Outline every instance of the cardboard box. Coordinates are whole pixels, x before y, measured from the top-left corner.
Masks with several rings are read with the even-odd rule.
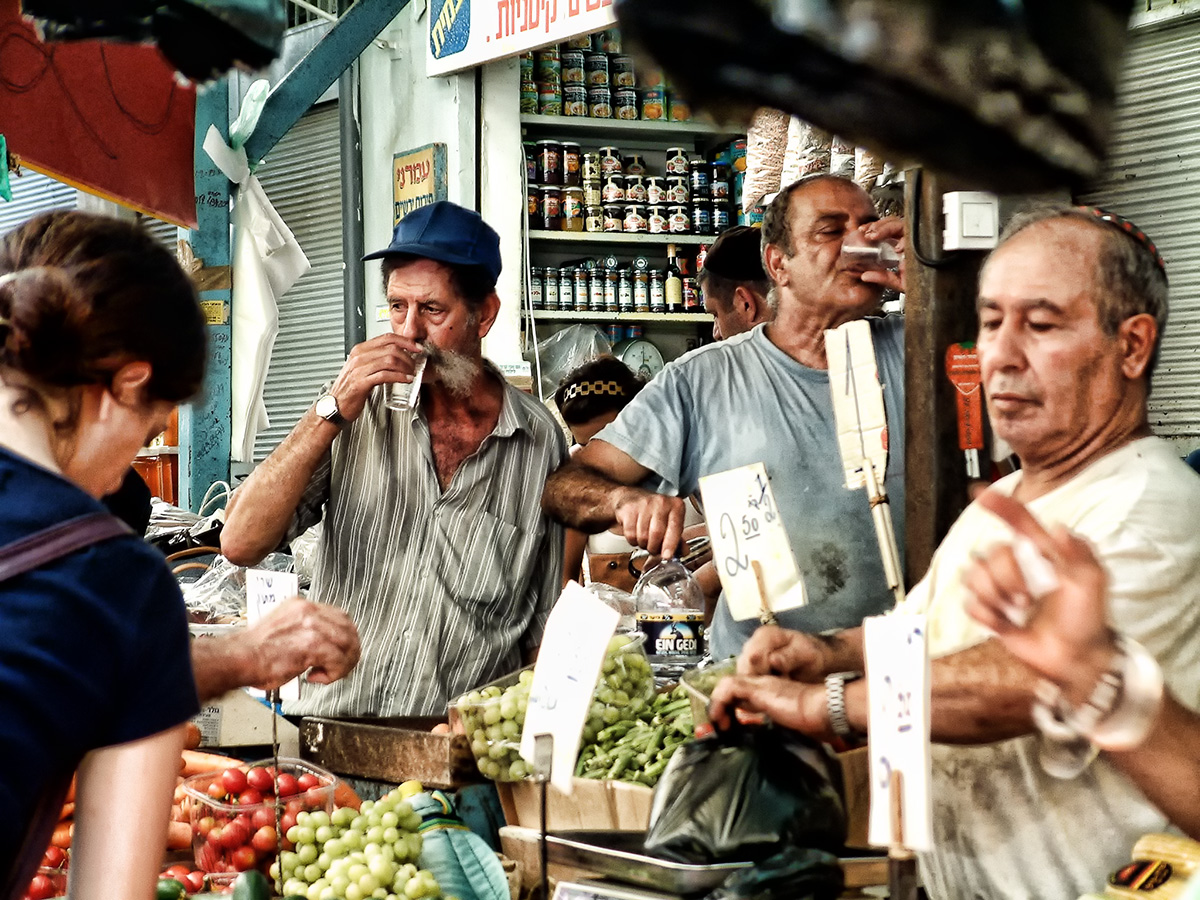
[[[566,795],[553,786],[548,786],[547,811],[547,829],[551,831],[574,830],[648,830],[653,791],[646,786],[621,782],[574,778],[572,794]],[[507,824],[532,828],[540,828],[540,786],[534,781],[502,782],[496,784],[504,811]]]
[[[277,716],[269,706],[239,689],[207,703],[192,720],[201,730],[201,748],[234,748],[244,746],[271,746],[273,730],[279,741],[280,755],[294,757],[299,756],[300,743],[298,727],[281,716]]]

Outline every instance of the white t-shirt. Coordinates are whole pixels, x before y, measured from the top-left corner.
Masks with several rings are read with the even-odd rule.
[[[1102,756],[1075,780],[1058,780],[1043,772],[1038,761],[1039,735],[972,747],[933,745],[934,851],[921,858],[922,876],[934,900],[1015,899],[1069,900],[1102,887],[1108,874],[1127,862],[1135,839],[1148,832],[1168,830],[1165,817]],[[1143,644],[1161,663],[1166,682],[1184,705],[1200,709],[1200,534],[1195,517],[1200,508],[1200,480],[1165,441],[1150,436],[1102,457],[1066,484],[1027,505],[1043,524],[1060,523],[1090,540],[1110,576],[1110,618],[1114,628]],[[965,614],[962,576],[970,563],[970,552],[1012,539],[1009,527],[973,503],[958,519],[936,552],[928,572],[897,611],[928,613],[931,657],[943,656],[986,640],[988,633]],[[1020,471],[993,486],[1011,495],[1021,478]]]

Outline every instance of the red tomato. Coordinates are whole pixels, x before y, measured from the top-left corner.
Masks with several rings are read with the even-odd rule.
[[[219,847],[222,846],[222,840],[226,825],[214,825],[209,831],[206,837],[209,844]]]
[[[296,777],[290,773],[284,772],[278,776],[276,787],[279,797],[290,797],[300,792],[300,788]]]
[[[325,806],[328,795],[328,790],[324,787],[315,787],[307,790],[303,796],[305,807],[310,810],[322,808]]]
[[[228,824],[222,831],[219,841],[220,845],[228,850],[233,850],[241,847],[247,843],[251,835],[249,824],[243,820],[239,819]]]
[[[298,786],[301,790],[306,791],[321,784],[320,779],[315,775],[311,773],[302,773],[297,779]]]
[[[29,900],[47,900],[55,895],[56,891],[52,880],[47,875],[39,874],[32,879],[26,894]]]
[[[160,877],[173,878],[182,882],[183,878],[190,872],[189,868],[185,865],[181,863],[177,863],[170,866],[163,870]]]
[[[206,793],[213,799],[222,800],[227,796],[222,782],[219,778],[212,781],[206,789]]]
[[[274,780],[272,775],[267,768],[260,767],[253,767],[246,774],[246,778],[248,786],[261,793],[272,789],[274,785]]]
[[[256,810],[252,813],[251,820],[251,825],[255,831],[265,826],[274,826],[275,820],[275,808],[263,806],[265,807]]]
[[[257,789],[250,788],[243,791],[238,795],[237,800],[238,804],[242,806],[260,805],[263,801],[263,796]]]
[[[304,805],[302,799],[290,799],[285,805],[285,814],[289,813],[295,816],[304,809]]]
[[[220,777],[219,780],[223,785],[227,794],[236,796],[246,789],[247,785],[247,774],[239,768],[229,768],[224,771]]]
[[[211,816],[205,816],[197,821],[193,828],[194,834],[201,836],[206,838],[216,825],[216,820]]]
[[[286,812],[281,816],[280,827],[283,833],[286,834],[293,826],[297,824],[297,818],[296,813]]]
[[[273,826],[269,825],[264,825],[257,830],[253,835],[251,839],[251,846],[260,853],[268,853],[277,849],[277,835]]]
[[[51,844],[46,850],[43,857],[42,866],[50,868],[59,868],[64,866],[67,861],[67,854],[63,849]]]
[[[189,894],[196,894],[203,892],[205,875],[202,871],[192,871],[182,876],[180,880],[185,886]]]
[[[202,871],[209,872],[213,872],[217,870],[221,860],[220,850],[214,844],[206,843],[196,852],[196,861]]]
[[[249,846],[240,846],[231,854],[231,860],[234,867],[237,871],[245,871],[254,867],[257,860],[257,855],[253,847]]]

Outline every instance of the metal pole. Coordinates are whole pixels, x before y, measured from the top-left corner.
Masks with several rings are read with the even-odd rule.
[[[351,63],[339,77],[339,95],[342,243],[343,268],[344,332],[345,349],[347,353],[366,338],[364,269],[361,259],[364,254],[363,215],[363,190],[361,136],[358,124],[358,90],[357,63]],[[346,0],[339,0],[339,11],[350,5]]]

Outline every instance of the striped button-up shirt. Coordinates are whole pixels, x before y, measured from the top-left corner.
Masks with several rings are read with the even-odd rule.
[[[299,715],[384,716],[444,714],[448,702],[462,692],[517,669],[524,651],[538,646],[550,609],[561,590],[563,529],[541,511],[540,500],[546,477],[565,459],[565,437],[549,413],[536,400],[507,384],[496,428],[459,467],[445,492],[441,489],[432,454],[428,424],[420,412],[413,416],[385,409],[381,390],[373,391],[364,412],[339,435],[305,491],[289,530],[289,539],[323,517],[324,523],[310,598],[346,609],[359,630],[363,656],[350,676],[331,685],[302,684],[301,699],[286,710]]]

